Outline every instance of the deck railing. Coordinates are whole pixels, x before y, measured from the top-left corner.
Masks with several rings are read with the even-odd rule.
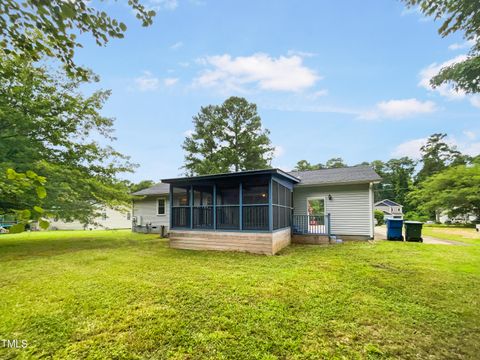
[[[194,206],[193,209],[193,228],[198,229],[212,229],[213,227],[213,206]]]
[[[293,215],[292,220],[292,230],[294,234],[301,234],[308,235],[306,234],[317,235],[330,235],[330,214],[325,215]]]

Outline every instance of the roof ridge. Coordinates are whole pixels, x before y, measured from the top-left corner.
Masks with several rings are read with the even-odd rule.
[[[367,167],[372,169],[374,168],[370,165],[360,164],[356,165],[346,166],[341,167],[331,168],[309,169],[311,170],[292,170],[288,172],[309,172],[325,170],[333,170],[348,169],[362,167]]]

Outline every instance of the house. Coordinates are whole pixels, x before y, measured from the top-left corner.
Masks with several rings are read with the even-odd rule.
[[[170,203],[169,199],[170,193],[170,185],[165,183],[159,183],[151,187],[131,194],[137,197],[133,199],[132,208],[132,230],[138,232],[143,232],[162,233],[166,234],[170,226]]]
[[[78,221],[65,221],[57,219],[49,219],[50,223],[49,230],[97,230],[102,229],[106,230],[111,229],[126,229],[131,228],[132,221],[130,211],[125,210],[125,211],[116,210],[111,208],[104,208],[102,214],[89,224],[83,224]]]
[[[186,249],[234,250],[266,254],[274,254],[292,242],[309,243],[325,243],[334,235],[343,239],[372,239],[374,235],[373,196],[373,184],[382,180],[368,165],[342,168],[287,172],[277,169],[269,169],[200,176],[165,179],[154,187],[133,193],[144,198],[134,200],[133,215],[136,222],[133,230],[144,229],[160,232],[162,227],[169,233],[170,247]]]
[[[385,199],[375,203],[374,208],[375,210],[379,210],[383,212],[384,214],[384,219],[403,219],[403,207],[402,205],[388,199]]]
[[[473,213],[461,214],[454,216],[453,217],[449,216],[448,211],[442,211],[436,213],[436,221],[442,224],[451,224],[449,223],[458,224],[465,224],[472,223],[478,220],[477,216]]]

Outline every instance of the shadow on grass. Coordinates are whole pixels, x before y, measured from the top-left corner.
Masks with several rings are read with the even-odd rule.
[[[48,257],[89,250],[113,249],[139,247],[145,247],[152,243],[156,244],[160,243],[166,245],[166,239],[148,237],[133,239],[117,238],[113,237],[109,238],[95,237],[73,237],[71,238],[55,238],[39,239],[35,238],[18,240],[16,239],[9,239],[3,242],[0,237],[0,262],[15,260],[24,260],[39,257]]]

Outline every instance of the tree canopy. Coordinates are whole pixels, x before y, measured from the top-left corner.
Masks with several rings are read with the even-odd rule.
[[[480,165],[476,164],[471,166],[463,165],[449,167],[441,172],[430,177],[420,184],[409,196],[410,201],[419,209],[425,212],[432,213],[438,213],[442,211],[447,211],[450,216],[472,213],[480,217]]]
[[[7,211],[23,209],[31,209],[35,206],[43,207],[50,213],[67,220],[76,219],[85,222],[98,215],[99,206],[120,206],[127,203],[128,197],[126,187],[115,178],[119,173],[131,171],[135,166],[129,162],[127,157],[116,151],[110,146],[103,146],[93,139],[103,138],[107,141],[113,140],[113,120],[102,116],[99,112],[109,95],[109,91],[97,91],[89,96],[81,95],[79,88],[83,82],[48,70],[44,67],[35,66],[33,61],[20,56],[0,54],[0,127],[2,131],[0,135],[0,172],[5,173],[8,168],[20,173],[37,174],[47,180],[44,185],[48,196],[40,200],[33,192],[13,193],[16,202],[8,202],[13,197],[3,194],[0,198],[0,210]]]
[[[443,21],[438,31],[443,38],[458,31],[463,32],[463,38],[474,42],[467,59],[441,69],[439,73],[431,79],[431,84],[435,87],[445,84],[451,84],[456,90],[460,90],[470,93],[476,93],[480,92],[480,6],[478,0],[463,0],[459,1],[445,0],[402,0],[410,7],[418,7],[424,15],[434,17],[433,19]]]
[[[211,105],[201,108],[200,112],[193,117],[194,130],[192,134],[187,136],[182,146],[186,153],[184,168],[188,175],[197,175],[268,168],[270,164],[274,150],[269,139],[269,131],[262,127],[261,119],[257,112],[257,106],[240,97],[229,97],[222,105]]]
[[[327,168],[339,168],[348,166],[341,157],[337,157],[336,158],[332,158],[328,160],[327,160],[325,164],[320,163],[314,164],[312,164],[306,160],[299,160],[293,170],[296,171],[302,171],[315,170]]]
[[[74,63],[74,57],[75,49],[82,46],[77,40],[78,33],[88,33],[93,37],[98,45],[102,46],[106,44],[110,38],[123,38],[127,28],[124,23],[112,18],[104,11],[99,10],[97,6],[93,6],[91,1],[76,1],[54,0],[43,1],[31,0],[1,0],[0,5],[0,47],[8,54],[21,55],[37,61],[44,57],[50,57],[55,58],[62,62],[69,74],[85,77],[90,73]],[[128,0],[128,4],[145,27],[150,25],[155,14],[153,10],[148,10],[137,0]]]
[[[416,181],[420,182],[437,173],[445,169],[449,166],[453,166],[467,163],[470,159],[470,157],[463,154],[455,147],[457,146],[449,145],[445,140],[448,134],[442,133],[435,133],[430,136],[425,144],[420,148],[421,154],[421,159],[422,167],[416,176]]]

